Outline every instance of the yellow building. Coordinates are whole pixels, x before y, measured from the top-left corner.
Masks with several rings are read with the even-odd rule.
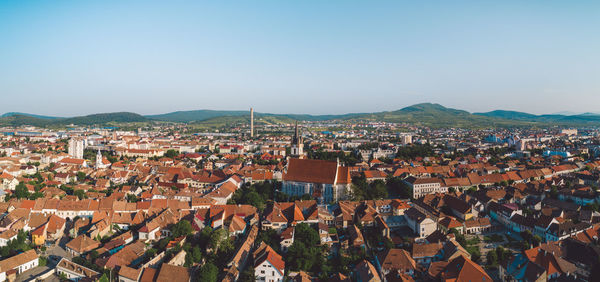
[[[39,246],[45,244],[46,239],[47,235],[47,223],[41,226],[36,229],[31,233],[33,245],[34,244]]]

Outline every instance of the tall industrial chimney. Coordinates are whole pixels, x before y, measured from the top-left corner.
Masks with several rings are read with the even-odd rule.
[[[250,124],[251,138],[254,138],[254,112],[253,108],[250,108]]]

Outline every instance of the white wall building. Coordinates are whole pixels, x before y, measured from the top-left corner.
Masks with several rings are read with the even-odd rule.
[[[285,268],[285,263],[280,255],[274,251],[271,247],[267,245],[263,242],[255,252],[254,254],[255,260],[255,275],[256,281],[275,282],[279,282],[283,281]]]
[[[78,281],[84,278],[91,278],[95,277],[99,275],[99,273],[90,269],[70,261],[63,257],[56,267],[56,271],[58,275],[65,274],[66,278],[72,281]]]
[[[408,225],[418,237],[418,239],[422,239],[428,236],[432,233],[437,229],[436,223],[433,220],[422,213],[415,208],[410,208],[412,209],[407,210],[404,215]]]
[[[413,194],[413,198],[417,199],[428,194],[441,193],[448,193],[448,187],[442,186],[441,180],[437,178],[416,178],[411,176],[404,180],[406,184],[412,188]]]
[[[76,159],[83,159],[83,157],[85,146],[85,140],[77,138],[72,138],[69,140],[68,149],[68,154],[72,157]]]
[[[6,276],[6,272],[13,269],[17,271],[17,275],[21,273],[36,267],[39,265],[37,253],[33,250],[27,251],[1,261],[0,262],[0,282],[6,281],[7,277]]]

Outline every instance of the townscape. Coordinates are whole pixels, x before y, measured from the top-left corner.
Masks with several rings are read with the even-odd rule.
[[[217,130],[196,131],[183,123],[155,122],[135,128],[129,123],[118,126],[76,126],[53,129],[26,125],[2,128],[0,140],[0,281],[187,281],[597,281],[600,276],[600,193],[600,131],[591,127],[522,127],[489,129],[434,128],[403,123],[364,121],[359,123],[298,121],[284,124],[255,123],[253,113],[248,113],[249,123],[231,124]]]

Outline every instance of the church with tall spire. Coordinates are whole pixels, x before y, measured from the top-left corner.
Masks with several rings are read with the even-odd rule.
[[[111,164],[106,158],[102,156],[101,152],[98,148],[96,156],[95,168],[98,169],[108,168]]]
[[[298,122],[296,120],[295,128],[295,132],[292,138],[291,143],[291,149],[290,153],[291,157],[296,158],[304,158],[303,145],[304,147],[302,136],[299,132],[298,126]]]

